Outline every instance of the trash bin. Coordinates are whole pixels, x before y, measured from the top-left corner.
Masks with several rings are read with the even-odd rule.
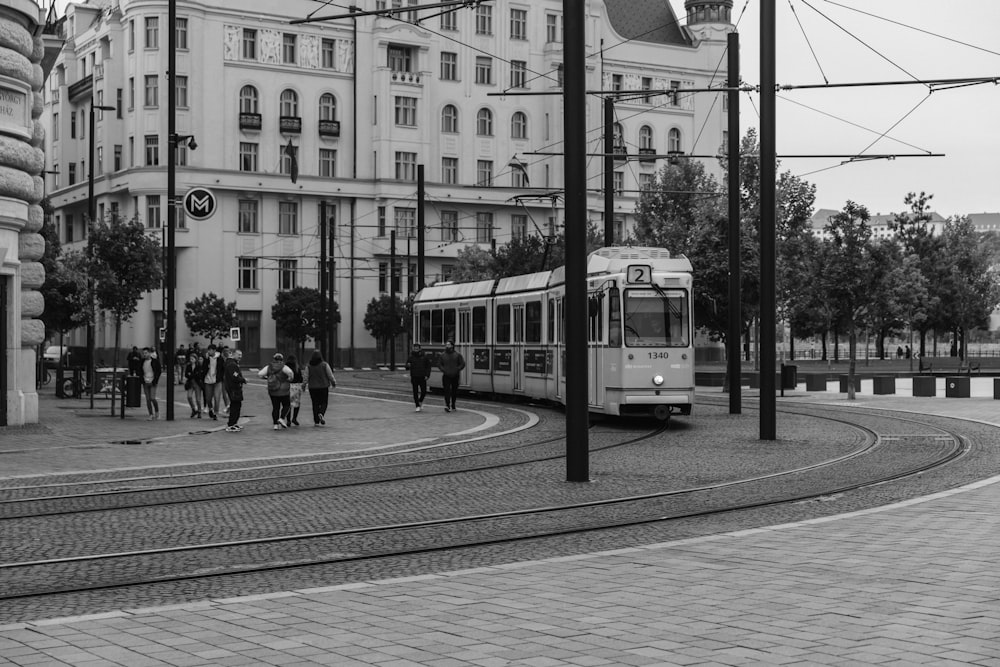
[[[970,398],[970,378],[967,376],[950,376],[945,378],[946,396],[950,398]]]
[[[131,408],[141,407],[142,403],[142,391],[141,387],[142,381],[140,377],[135,375],[129,375],[124,378],[125,382],[125,387],[124,391],[125,397],[125,406]]]
[[[916,397],[932,397],[936,396],[936,377],[927,375],[919,375],[912,377],[913,389],[912,394]]]
[[[797,383],[797,365],[783,365],[781,367],[781,389],[796,389]]]

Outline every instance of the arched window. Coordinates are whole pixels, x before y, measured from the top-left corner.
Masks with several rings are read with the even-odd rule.
[[[682,152],[681,135],[680,130],[676,128],[672,128],[668,134],[668,152]]]
[[[639,135],[639,149],[651,149],[654,147],[653,140],[653,132],[651,126],[645,125],[640,128]]]
[[[477,135],[484,136],[493,136],[493,114],[489,109],[483,108],[477,114]]]
[[[441,118],[441,131],[448,133],[458,133],[458,111],[455,106],[450,104],[443,107]]]
[[[280,116],[297,117],[298,115],[298,95],[294,90],[286,89],[281,93],[280,100]]]
[[[516,112],[512,115],[511,126],[511,136],[515,139],[527,139],[527,117],[525,113],[521,112]]]
[[[319,100],[319,120],[333,121],[336,120],[336,100],[333,94],[328,93],[322,95]]]
[[[240,113],[259,113],[259,98],[257,89],[251,85],[245,85],[240,92]]]
[[[624,150],[625,144],[623,126],[619,123],[614,123],[613,128],[613,144],[617,150],[618,149]]]

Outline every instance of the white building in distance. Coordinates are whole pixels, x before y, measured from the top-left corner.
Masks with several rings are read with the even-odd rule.
[[[361,11],[400,7],[398,14],[292,24],[292,20],[347,13],[306,0],[177,0],[177,134],[194,136],[198,149],[177,148],[177,195],[199,186],[213,191],[219,206],[206,221],[177,219],[177,343],[194,342],[183,317],[184,304],[209,291],[237,304],[246,363],[252,365],[292,346],[278,337],[270,313],[277,291],[297,286],[319,287],[321,201],[328,206],[333,297],[341,313],[333,362],[358,367],[383,359],[363,323],[369,301],[389,292],[393,279],[400,297],[416,291],[417,171],[422,165],[425,179],[425,281],[448,279],[460,250],[474,243],[486,249],[519,236],[563,228],[562,3],[558,0],[496,0],[421,11],[415,1],[361,0]],[[167,216],[167,0],[92,0],[69,6],[62,26],[66,43],[45,88],[45,111],[49,124],[47,189],[60,239],[70,247],[86,239],[89,173],[93,168],[97,216],[137,216],[155,235],[163,231]],[[651,93],[616,103],[616,144],[627,159],[615,160],[615,230],[621,236],[630,227],[639,190],[651,183],[666,153],[716,155],[726,140],[725,92],[683,92],[725,86],[726,36],[731,29],[732,0],[686,0],[688,15],[679,20],[663,0],[594,0],[586,6],[587,90],[647,90]],[[592,93],[584,110],[588,129],[589,219],[603,227],[603,97]],[[162,320],[164,295],[154,291],[123,330],[123,347],[153,345]],[[95,114],[95,154],[90,162],[88,139],[90,105],[115,107]],[[110,326],[98,326],[97,348],[114,343]],[[390,232],[396,230],[396,271],[390,271]],[[292,182],[289,142],[297,155],[298,179]],[[705,160],[710,174],[722,175],[716,159]]]

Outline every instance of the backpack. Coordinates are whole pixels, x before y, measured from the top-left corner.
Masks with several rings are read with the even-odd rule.
[[[267,388],[270,393],[274,393],[280,390],[281,384],[281,376],[284,371],[279,370],[268,374],[267,381]]]

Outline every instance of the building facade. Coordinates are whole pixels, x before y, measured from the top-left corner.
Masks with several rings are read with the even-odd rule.
[[[684,92],[724,86],[726,34],[731,30],[731,0],[689,0],[684,24],[661,0],[611,0],[586,3],[587,108],[564,110],[562,95],[563,22],[561,1],[498,0],[423,11],[402,0],[364,0],[358,10],[399,9],[391,16],[362,16],[295,24],[291,20],[337,13],[307,0],[219,2],[176,0],[176,134],[194,137],[198,148],[177,147],[176,193],[180,196],[193,187],[210,188],[219,204],[213,217],[199,222],[176,216],[177,343],[193,342],[183,318],[183,304],[209,291],[237,303],[245,359],[253,365],[284,344],[275,330],[270,310],[280,289],[319,286],[321,211],[326,210],[332,295],[341,314],[333,360],[343,366],[365,365],[382,359],[363,323],[369,302],[394,288],[400,296],[417,291],[417,175],[424,172],[425,281],[448,280],[459,251],[474,243],[485,249],[523,235],[556,233],[587,221],[564,221],[562,141],[564,113],[583,113],[588,126],[589,221],[603,226],[603,98],[597,91],[650,91],[618,100],[615,110],[615,230],[620,239],[628,233],[640,189],[650,185],[668,153],[717,155],[726,138],[725,92]],[[70,246],[86,240],[89,175],[92,168],[97,216],[135,216],[155,235],[167,225],[167,0],[92,0],[68,7],[62,28],[67,41],[45,88],[49,159],[47,186],[61,240]],[[123,345],[153,345],[162,320],[164,294],[153,292],[123,329]],[[107,348],[113,340],[110,326],[97,326],[97,348]],[[95,154],[89,155],[91,105],[114,109],[94,112]],[[710,172],[720,175],[717,160],[705,160]],[[394,230],[396,267],[390,268]]]

